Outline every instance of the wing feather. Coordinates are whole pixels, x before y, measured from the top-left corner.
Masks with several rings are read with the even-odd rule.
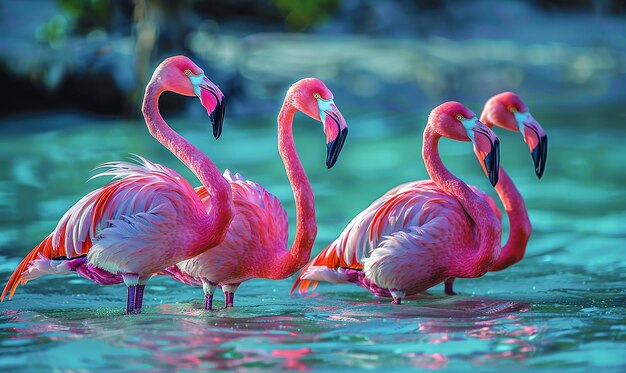
[[[304,268],[292,287],[292,292],[297,288],[302,292],[306,292],[311,285],[316,286],[316,281],[303,279],[303,276],[312,277],[308,272],[309,268],[323,266],[334,269],[340,268],[363,269],[364,262],[387,240],[395,235],[403,241],[408,242],[405,232],[419,232],[418,228],[426,224],[445,209],[454,212],[446,212],[447,216],[455,216],[460,219],[464,213],[463,208],[455,198],[439,189],[431,180],[403,184],[389,191],[352,219],[337,239],[321,252]]]
[[[109,162],[96,167],[105,170],[90,178],[111,176],[114,181],[89,193],[82,198],[63,215],[53,232],[48,236],[25,257],[10,277],[0,297],[1,302],[7,294],[11,297],[20,283],[24,283],[33,278],[24,278],[23,273],[27,271],[30,265],[39,258],[64,260],[80,257],[89,253],[95,245],[104,245],[103,237],[122,240],[120,247],[131,244],[129,238],[132,234],[135,243],[147,234],[148,226],[162,221],[167,213],[176,213],[170,204],[168,210],[163,200],[169,198],[188,202],[185,196],[197,197],[189,183],[172,170],[136,155],[136,162]],[[112,250],[108,255],[114,255]]]

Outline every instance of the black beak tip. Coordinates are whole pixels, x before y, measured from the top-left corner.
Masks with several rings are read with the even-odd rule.
[[[348,129],[344,128],[334,140],[327,144],[327,150],[326,165],[328,169],[332,168],[336,162],[341,151],[343,147],[346,137],[347,137]]]
[[[497,184],[499,179],[500,163],[500,158],[499,139],[496,138],[493,144],[491,151],[487,155],[484,160],[485,165],[487,170],[490,183],[495,187]]]
[[[540,180],[544,172],[547,158],[547,138],[548,137],[544,136],[539,139],[538,145],[532,150],[531,154],[533,161],[536,175]]]
[[[490,179],[490,182],[494,188],[497,184],[498,180],[498,176],[494,173],[492,173],[492,174],[489,179]]]
[[[224,117],[225,112],[224,99],[221,100],[223,101],[219,101],[210,116],[211,121],[213,130],[213,135],[217,140],[221,136]]]
[[[338,140],[340,139],[336,139],[332,141],[333,142],[327,144],[327,150],[326,165],[328,169],[332,168],[335,164],[338,158],[339,152],[336,150],[338,145]]]

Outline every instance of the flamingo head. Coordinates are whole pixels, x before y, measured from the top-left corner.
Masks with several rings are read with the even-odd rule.
[[[165,59],[157,68],[153,76],[153,80],[157,79],[165,90],[171,91],[181,95],[190,96],[197,96],[207,111],[213,127],[213,134],[216,139],[221,135],[224,116],[224,95],[217,86],[206,77],[202,69],[187,57],[183,56],[175,56]]]
[[[347,124],[341,113],[334,103],[332,93],[321,80],[314,78],[307,78],[294,83],[289,90],[287,94],[287,98],[296,109],[316,120],[322,122],[326,136],[327,150],[326,164],[328,168],[333,167],[341,151],[348,133],[348,129]]]
[[[538,178],[542,177],[544,171],[547,158],[547,134],[530,113],[527,106],[515,93],[509,92],[504,92],[493,97],[486,102],[481,119],[489,127],[496,125],[512,131],[520,132],[529,147],[534,164],[536,174]]]
[[[497,184],[499,176],[500,155],[499,144],[499,140],[493,131],[480,121],[478,119],[474,113],[465,106],[457,102],[446,102],[433,110],[429,117],[429,125],[438,133],[442,136],[461,141],[472,141],[474,152],[478,158],[483,169],[493,187]]]

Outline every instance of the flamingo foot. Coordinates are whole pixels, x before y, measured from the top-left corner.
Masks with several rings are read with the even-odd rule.
[[[445,294],[450,295],[455,295],[457,294],[453,289],[454,278],[449,279],[445,280],[444,284],[445,288],[444,290]]]
[[[136,286],[132,285],[127,287],[127,296],[126,313],[129,314],[134,313],[135,308]]]

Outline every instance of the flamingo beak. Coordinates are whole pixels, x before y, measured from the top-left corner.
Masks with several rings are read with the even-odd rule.
[[[225,112],[224,100],[224,96],[217,86],[202,74],[200,82],[196,85],[194,83],[194,89],[202,104],[206,109],[212,125],[213,133],[214,137],[217,139],[221,136]]]
[[[516,113],[516,120],[518,121],[518,125],[523,135],[524,141],[528,144],[534,164],[535,172],[538,178],[540,179],[544,172],[547,159],[547,151],[548,141],[546,133],[543,129],[532,116],[530,113]]]
[[[221,136],[222,130],[225,113],[224,96],[217,104],[214,110],[209,116],[210,120],[212,124],[213,134],[216,140]]]
[[[330,100],[326,100],[318,99],[318,103],[320,110],[320,119],[324,126],[324,130],[327,140],[327,151],[326,164],[328,169],[332,168],[336,162],[345,142],[348,132],[347,123],[340,112],[335,105],[332,99]]]
[[[483,162],[483,169],[487,175],[491,184],[495,187],[499,179],[500,161],[500,155],[499,140],[493,131],[487,127],[480,121],[476,120],[475,125],[471,130],[474,132],[474,136],[470,137],[474,144],[474,150],[476,154]],[[477,134],[481,136],[476,136]]]

